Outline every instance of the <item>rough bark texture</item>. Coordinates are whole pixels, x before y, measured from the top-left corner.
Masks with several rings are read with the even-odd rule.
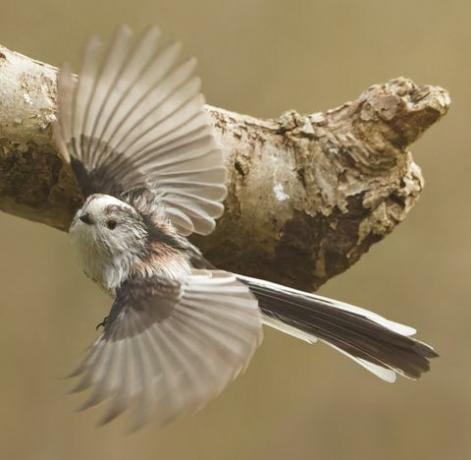
[[[303,115],[291,111],[274,120],[262,120],[207,106],[227,156],[229,194],[225,202],[226,210],[214,233],[206,238],[193,238],[213,263],[223,268],[280,282],[305,289],[315,289],[331,277],[344,271],[361,257],[372,244],[380,240],[405,218],[418,199],[423,187],[423,178],[407,147],[447,112],[450,102],[448,92],[438,87],[417,85],[404,77],[371,87],[356,99],[328,112]],[[51,127],[55,111],[56,69],[0,47],[0,209],[65,231],[82,198],[69,168],[60,158],[52,142]]]

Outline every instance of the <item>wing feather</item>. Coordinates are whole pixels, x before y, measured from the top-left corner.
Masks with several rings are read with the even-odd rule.
[[[107,99],[111,96],[110,91],[116,84],[119,78],[120,71],[124,64],[131,45],[132,32],[127,26],[122,26],[117,29],[113,40],[109,49],[100,74],[95,80],[94,90],[89,102],[84,124],[83,135],[87,138],[92,140],[95,136],[97,126],[102,117],[102,112]],[[96,162],[96,156],[94,151],[92,151],[92,144],[89,143],[83,155],[86,160],[93,167]]]
[[[157,27],[150,27],[135,41],[129,27],[123,26],[117,30],[111,43],[105,51],[98,39],[92,38],[85,50],[78,82],[67,65],[62,68],[58,78],[58,120],[53,132],[64,158],[70,162],[85,196],[94,193],[106,193],[125,199],[133,191],[144,188],[160,198],[169,219],[184,236],[192,233],[207,234],[215,228],[215,221],[223,212],[222,202],[226,194],[224,158],[208,116],[204,111],[204,98],[201,94],[201,80],[195,75],[196,59],[180,60],[181,45],[173,44],[163,49],[159,48],[160,32]]]
[[[83,138],[84,126],[84,120],[89,107],[90,101],[94,88],[100,63],[100,57],[102,50],[102,45],[98,38],[93,37],[86,48],[84,53],[81,71],[75,95],[73,99],[72,118],[72,137],[76,144],[77,154],[81,154],[81,143]]]
[[[73,374],[82,378],[77,391],[92,387],[90,396],[80,409],[88,408],[109,399],[109,407],[101,423],[107,423],[132,406],[136,415],[133,429],[137,429],[149,420],[154,411],[160,424],[165,424],[181,414],[196,411],[221,392],[226,385],[245,369],[261,339],[262,321],[257,302],[248,289],[232,275],[221,271],[195,271],[184,281],[177,286],[161,279],[148,278],[130,281],[119,290],[104,331],[92,347],[79,367]]]

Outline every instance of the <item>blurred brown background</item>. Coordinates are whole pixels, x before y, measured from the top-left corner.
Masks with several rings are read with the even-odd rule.
[[[471,273],[470,204],[471,148],[469,142],[471,115],[471,5],[470,1],[321,1],[251,0],[228,1],[135,0],[2,0],[0,6],[0,42],[12,49],[56,65],[67,59],[77,63],[82,44],[92,32],[108,37],[116,25],[125,22],[137,29],[154,22],[185,43],[188,52],[198,57],[209,103],[258,116],[274,116],[291,107],[303,112],[321,111],[353,98],[370,85],[402,74],[420,83],[440,84],[452,92],[452,112],[412,148],[416,159],[423,169],[428,184],[419,203],[407,221],[352,269],[324,286],[322,293],[375,309],[387,316],[419,327],[420,337],[433,343],[443,356],[433,363],[433,371],[417,383],[401,379],[395,386],[380,381],[324,345],[310,346],[270,331],[247,372],[203,412],[181,420],[160,433],[153,425],[133,436],[123,436],[124,421],[96,430],[100,409],[75,415],[74,410],[82,398],[63,396],[70,385],[60,378],[71,370],[95,335],[94,326],[104,317],[109,301],[82,275],[65,233],[7,215],[0,214],[0,302],[0,458],[5,459],[205,459],[269,459],[372,460],[471,459]]]

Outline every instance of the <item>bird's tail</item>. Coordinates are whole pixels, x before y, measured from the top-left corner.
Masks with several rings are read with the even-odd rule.
[[[265,324],[300,339],[313,343],[319,340],[338,350],[383,380],[394,383],[397,374],[415,379],[430,369],[429,359],[438,356],[432,347],[411,337],[416,331],[412,328],[386,319],[370,311],[334,300],[254,278],[237,275],[240,281],[246,284],[257,298],[262,311]]]

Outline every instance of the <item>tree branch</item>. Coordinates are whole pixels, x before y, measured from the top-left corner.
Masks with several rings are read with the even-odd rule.
[[[418,199],[423,187],[423,178],[407,147],[447,112],[450,102],[448,93],[439,87],[419,86],[403,77],[371,87],[356,99],[328,112],[303,115],[291,111],[274,120],[262,120],[207,106],[227,156],[229,194],[225,202],[226,210],[214,233],[206,238],[193,238],[213,263],[225,269],[265,278],[301,288],[315,289],[331,277],[347,269],[374,243],[380,240],[405,218]],[[68,166],[63,163],[52,143],[51,126],[55,114],[56,69],[0,47],[0,210],[65,230],[82,199]]]

